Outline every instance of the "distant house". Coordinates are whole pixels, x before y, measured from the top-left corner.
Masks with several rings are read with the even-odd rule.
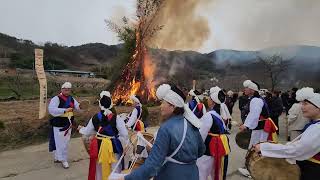
[[[91,78],[95,77],[95,74],[93,72],[79,71],[63,70],[46,70],[44,71],[52,75],[58,75],[56,76],[64,75],[71,76],[82,77]]]

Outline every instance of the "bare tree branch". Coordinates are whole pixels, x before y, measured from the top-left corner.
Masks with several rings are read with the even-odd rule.
[[[279,77],[288,69],[291,64],[290,64],[289,60],[285,60],[279,55],[272,55],[274,56],[264,57],[258,56],[257,59],[264,67],[265,68],[265,72],[269,78],[271,82],[271,87],[272,91],[278,86],[280,82],[280,78]]]

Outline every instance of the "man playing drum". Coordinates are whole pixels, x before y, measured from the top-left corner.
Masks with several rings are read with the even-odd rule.
[[[320,93],[314,93],[312,88],[303,88],[296,92],[296,99],[301,102],[302,106],[301,108],[303,113],[303,116],[310,119],[310,123],[306,124],[303,130],[303,133],[295,139],[285,145],[280,144],[264,143],[256,145],[254,149],[258,152],[262,151],[261,152],[262,155],[267,157],[282,158],[286,158],[289,162],[293,163],[297,163],[300,168],[301,172],[300,180],[312,180],[319,179],[320,175],[320,110]]]
[[[248,129],[252,130],[251,139],[250,138],[249,150],[252,146],[261,142],[265,142],[269,140],[272,141],[276,141],[276,132],[277,128],[269,117],[270,117],[268,106],[265,100],[259,95],[259,91],[260,87],[255,81],[247,80],[243,82],[244,90],[245,95],[249,96],[249,102],[244,109],[247,111],[247,116],[243,125],[240,126],[240,132]],[[238,168],[239,172],[246,176],[249,175],[247,170],[243,168]]]

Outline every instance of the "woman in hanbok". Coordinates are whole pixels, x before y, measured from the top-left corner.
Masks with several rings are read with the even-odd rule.
[[[185,103],[185,97],[182,91],[174,86],[171,86],[167,84],[163,84],[157,89],[156,94],[159,100],[162,100],[161,109],[161,114],[164,119],[157,134],[157,137],[150,153],[144,164],[137,169],[133,171],[128,175],[122,178],[126,180],[148,180],[154,176],[154,180],[174,180],[178,179],[189,180],[198,180],[199,176],[198,169],[196,165],[196,160],[204,154],[205,146],[200,135],[199,130],[201,123],[198,119]]]

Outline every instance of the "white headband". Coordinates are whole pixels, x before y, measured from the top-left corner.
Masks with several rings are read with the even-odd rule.
[[[313,88],[307,87],[301,89],[296,92],[296,97],[297,101],[302,101],[306,100],[310,102],[319,108],[320,108],[320,94],[318,93],[314,93],[314,92]]]
[[[222,89],[220,87],[216,86],[211,88],[210,89],[210,95],[216,92],[218,92]]]
[[[100,100],[98,102],[99,102],[99,106],[101,110],[103,110],[105,115],[111,113],[110,109],[113,107],[113,104],[110,92],[108,91],[102,91],[100,94],[100,99],[101,99],[104,97],[102,96],[106,96],[110,98],[111,99],[111,103],[108,109],[103,106],[100,104]]]
[[[188,105],[186,104],[185,103],[182,97],[175,92],[171,90],[171,86],[167,84],[163,84],[159,86],[156,92],[156,94],[159,100],[164,100],[173,105],[176,107],[184,108],[184,117],[194,126],[198,128],[202,127],[201,126],[201,122],[200,121],[194,114],[190,109]]]
[[[210,93],[210,97],[215,103],[219,104],[223,103],[219,100],[218,96],[220,91],[216,91],[218,92],[215,92],[211,94]]]
[[[223,119],[225,120],[230,119],[232,118],[228,109],[228,108],[225,103],[220,101],[218,97],[219,97],[219,92],[222,90],[215,92],[214,91],[211,95],[210,93],[210,98],[216,103],[220,105],[220,114],[222,118]]]
[[[243,85],[245,88],[249,88],[256,91],[259,91],[258,85],[251,81],[251,80],[247,80],[243,82]]]
[[[107,96],[107,97],[111,98],[111,95],[109,91],[102,91],[100,94],[100,99],[104,97],[102,96]]]
[[[194,97],[197,103],[199,103],[200,102],[199,97],[195,94],[194,90],[190,90],[189,95]]]
[[[227,93],[228,96],[232,96],[234,94],[233,91],[229,90]]]
[[[140,100],[134,95],[131,95],[130,98],[133,102],[140,104],[141,104]]]
[[[181,107],[180,108],[184,107],[185,102],[184,102],[183,98],[173,91],[171,90],[171,86],[167,84],[163,84],[159,86],[156,92],[158,99],[163,100],[164,100],[177,107]]]
[[[62,85],[61,89],[71,89],[72,88],[72,84],[70,82],[66,82]]]

